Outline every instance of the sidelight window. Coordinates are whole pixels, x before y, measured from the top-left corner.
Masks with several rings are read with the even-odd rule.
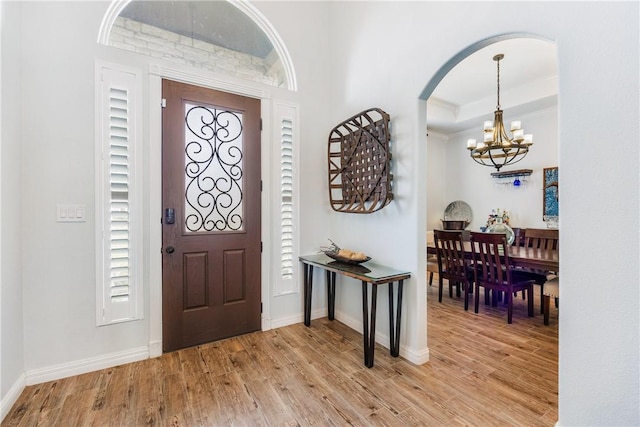
[[[298,117],[297,106],[290,104],[275,102],[275,112],[274,141],[278,151],[274,156],[279,159],[278,170],[275,176],[276,180],[275,187],[279,189],[278,205],[273,207],[277,209],[279,221],[279,236],[275,240],[277,245],[274,249],[279,262],[279,267],[276,271],[275,295],[282,295],[297,292],[297,269],[298,263],[297,259],[298,245],[298,207],[299,203],[297,173],[296,168],[298,152]]]
[[[141,143],[140,132],[140,73],[97,63],[96,70],[96,221],[97,235],[96,254],[97,272],[96,319],[99,326],[142,318],[141,274],[142,258],[141,254],[142,234],[140,217],[141,209],[141,187],[137,175],[141,173],[139,147]]]

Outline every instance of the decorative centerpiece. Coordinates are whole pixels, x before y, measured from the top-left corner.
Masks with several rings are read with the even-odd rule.
[[[512,245],[515,239],[515,234],[513,230],[509,225],[509,212],[506,210],[501,210],[499,207],[498,209],[494,209],[488,217],[485,232],[492,233],[499,233],[506,234],[507,240],[508,245]]]
[[[346,263],[351,264],[359,264],[370,260],[372,259],[363,253],[341,248],[330,239],[329,240],[332,244],[328,247],[322,247],[321,250],[324,254],[337,261]]]
[[[443,230],[464,230],[472,222],[472,214],[471,207],[464,201],[459,200],[450,203],[446,208],[444,212],[444,219],[441,220],[443,225]]]

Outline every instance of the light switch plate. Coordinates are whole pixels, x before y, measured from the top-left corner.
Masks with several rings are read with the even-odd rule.
[[[57,204],[57,222],[86,222],[86,205],[72,204]]]

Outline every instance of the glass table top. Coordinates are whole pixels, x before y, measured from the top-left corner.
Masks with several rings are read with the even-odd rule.
[[[364,281],[374,283],[386,283],[398,280],[402,280],[410,277],[410,272],[392,268],[369,261],[358,264],[350,264],[334,260],[323,253],[317,254],[300,256],[299,260],[304,263],[320,267],[328,270],[333,271]]]

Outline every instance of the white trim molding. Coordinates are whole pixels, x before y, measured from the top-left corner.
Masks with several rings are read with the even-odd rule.
[[[148,220],[150,228],[150,276],[149,289],[150,311],[149,315],[150,327],[150,342],[151,358],[162,355],[162,228],[159,220],[162,210],[162,166],[161,162],[162,140],[162,110],[161,106],[163,78],[178,80],[182,82],[246,96],[261,99],[261,113],[263,118],[272,117],[271,92],[257,87],[257,84],[215,76],[195,70],[191,71],[154,64],[150,64],[149,69],[149,148],[149,174],[148,178],[150,207]],[[262,322],[261,326],[265,331],[271,328],[270,300],[272,291],[272,282],[264,280],[272,275],[272,252],[268,250],[262,252],[262,273],[261,294],[263,305]],[[261,161],[263,165],[272,163],[270,134],[264,129],[261,134]],[[264,230],[272,222],[269,210],[263,205],[261,218],[264,239]],[[264,185],[262,193],[262,201],[271,200],[272,190],[270,185]],[[269,183],[270,166],[262,170],[262,181]]]
[[[248,81],[220,75],[214,75],[210,72],[193,69],[188,70],[156,64],[150,64],[149,69],[149,74],[159,76],[163,78],[169,79],[186,83],[192,83],[196,82],[197,85],[219,90],[244,96],[262,99],[270,98],[270,91],[263,89],[261,84],[257,83],[253,85]]]
[[[109,368],[120,365],[144,360],[149,358],[149,350],[146,346],[118,352],[95,357],[28,371],[26,373],[26,385],[32,385],[77,375]]]
[[[287,81],[287,88],[291,91],[297,91],[297,81],[293,64],[289,53],[284,43],[278,33],[266,17],[247,0],[227,0],[233,5],[250,17],[267,36],[271,42],[279,56],[284,70]]]
[[[20,375],[20,376],[4,396],[3,395],[0,401],[0,421],[2,421],[10,411],[18,399],[22,392],[26,386],[26,378],[24,373]]]
[[[99,30],[97,42],[103,45],[108,45],[110,37],[111,30],[115,21],[122,11],[129,3],[132,0],[113,0],[110,4],[102,20]]]
[[[420,365],[429,361],[429,349],[427,348],[417,350],[401,344],[399,351],[401,357],[416,365]],[[335,319],[343,323],[352,329],[360,333],[363,333],[363,324],[362,319],[357,319],[348,315],[344,312],[336,310],[335,315]],[[375,337],[375,341],[386,349],[389,349],[390,338],[388,334],[383,334],[376,330]],[[322,317],[321,313],[312,312],[312,318]]]

